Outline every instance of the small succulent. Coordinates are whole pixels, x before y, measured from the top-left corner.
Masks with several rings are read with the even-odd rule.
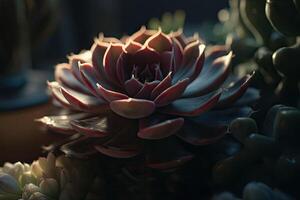
[[[244,187],[243,192],[242,198],[237,197],[233,194],[229,192],[224,192],[218,195],[214,196],[213,200],[290,200],[294,199],[290,197],[277,189],[272,190],[271,188],[263,183],[259,182],[250,182]]]
[[[31,165],[18,162],[13,164],[11,163],[5,163],[3,167],[0,170],[0,199],[3,200],[78,200],[88,200],[103,199],[105,198],[104,193],[101,187],[103,183],[99,178],[95,178],[96,176],[88,165],[74,160],[71,160],[63,156],[57,157],[50,153],[47,158],[42,157],[32,163]],[[93,190],[94,186],[98,189],[97,193]]]
[[[69,142],[65,142],[61,149],[69,155],[83,157],[98,152],[114,158],[131,158],[140,155],[148,167],[165,170],[175,168],[192,159],[194,155],[185,148],[181,141],[194,145],[205,145],[213,143],[225,135],[228,123],[236,117],[248,116],[253,110],[248,106],[259,97],[256,90],[252,89],[247,90],[253,74],[239,78],[230,74],[230,63],[233,53],[227,51],[225,47],[221,46],[212,47],[205,52],[205,45],[196,37],[186,37],[181,31],[165,34],[160,30],[148,30],[144,27],[132,35],[121,40],[100,36],[89,50],[76,55],[69,56],[69,63],[57,64],[55,74],[56,81],[48,84],[56,103],[75,112],[69,115],[55,116],[47,116],[39,120],[52,130],[73,135]]]

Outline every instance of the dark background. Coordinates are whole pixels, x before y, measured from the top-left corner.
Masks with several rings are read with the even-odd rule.
[[[228,0],[153,0],[149,1],[135,0],[87,0],[83,1],[65,0],[58,3],[59,8],[55,15],[58,15],[57,20],[56,28],[47,39],[43,41],[33,50],[32,54],[33,68],[40,68],[48,67],[58,62],[64,61],[66,55],[72,52],[77,53],[82,49],[89,49],[92,44],[94,38],[100,32],[104,32],[105,36],[111,36],[120,37],[124,34],[131,34],[139,29],[142,25],[146,25],[150,18],[155,17],[160,18],[164,12],[173,12],[179,9],[185,11],[186,15],[186,28],[190,25],[200,24],[205,21],[217,21],[217,14],[219,10],[227,6]]]

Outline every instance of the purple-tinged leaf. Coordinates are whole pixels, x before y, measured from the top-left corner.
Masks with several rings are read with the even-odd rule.
[[[205,58],[205,45],[200,45],[200,41],[195,41],[197,42],[188,45],[184,50],[183,61],[181,65],[177,71],[176,72],[172,80],[173,84],[177,82],[179,80],[185,78],[190,78],[190,81],[192,81],[198,77],[202,69]]]
[[[193,145],[205,145],[213,143],[222,138],[226,133],[227,127],[225,126],[208,126],[205,124],[201,124],[193,122],[189,120],[186,120],[184,124],[183,129],[177,133],[177,136],[184,141]]]
[[[228,55],[221,57],[217,58],[213,63],[207,70],[203,72],[192,82],[190,84],[185,91],[183,95],[185,97],[192,97],[202,95],[214,90],[215,89],[219,87],[226,79],[228,75],[229,71],[229,65],[232,57],[232,53],[231,51]]]
[[[183,55],[183,49],[178,40],[174,38],[172,39],[173,43],[173,47],[172,51],[173,55],[173,61],[172,70],[174,73],[177,72],[182,65]]]
[[[70,90],[71,89],[68,90],[62,87],[60,88],[61,92],[68,102],[74,107],[78,109],[86,112],[95,113],[99,113],[107,111],[107,110],[109,107],[107,103],[107,102],[102,101],[102,100],[95,97],[90,96]]]
[[[195,42],[196,41],[201,41],[199,42],[204,43],[204,41],[200,38],[198,33],[194,33],[193,35],[186,38],[186,41],[187,45],[188,45]]]
[[[155,80],[161,81],[163,79],[163,75],[161,70],[159,66],[158,65],[155,69]]]
[[[127,63],[126,62],[126,55],[127,57],[129,56],[126,52],[122,52],[117,61],[116,71],[116,75],[118,80],[121,85],[123,85],[126,79],[127,81],[129,74],[130,73],[125,73],[125,69],[124,69]]]
[[[178,82],[174,85],[170,87],[165,90],[160,94],[156,97],[154,101],[157,107],[160,107],[165,106],[169,104],[173,101],[177,99],[181,96],[188,85],[189,81],[189,79],[187,78]]]
[[[84,52],[76,55],[72,55],[68,57],[69,61],[72,71],[73,75],[81,82],[82,81],[81,78],[79,67],[79,63],[91,63],[92,58],[92,54],[91,51],[86,51]]]
[[[102,145],[97,146],[96,149],[100,152],[106,155],[113,157],[122,158],[126,158],[133,157],[141,153],[142,149],[142,144],[141,140],[137,137],[136,132],[137,134],[137,122],[136,120],[132,120],[120,117],[117,116],[119,115],[113,115],[114,117],[111,121],[111,126],[109,127],[112,127],[114,133],[114,137],[109,140]],[[115,125],[117,124],[118,126]]]
[[[200,41],[198,40],[197,40],[192,43],[189,44],[184,48],[183,53],[183,60],[182,67],[191,66],[191,64],[190,62],[195,60],[200,54],[204,53],[205,45],[201,45]],[[201,52],[200,50],[201,48]]]
[[[198,97],[190,98],[179,99],[174,101],[170,104],[164,108],[160,110],[162,113],[171,114],[169,115],[188,116],[196,116],[208,111],[216,105],[221,95],[221,90],[217,91],[215,91],[203,96]]]
[[[70,65],[67,63],[62,63],[55,66],[55,80],[64,86],[66,86],[74,90],[82,92],[86,94],[90,94],[90,92],[78,79],[74,77],[73,73],[72,73]]]
[[[184,34],[182,29],[180,29],[175,32],[170,33],[170,36],[176,39],[179,43],[182,49],[185,48],[186,44],[187,46],[186,36]]]
[[[66,99],[62,94],[60,89],[61,87],[61,85],[57,82],[48,82],[48,86],[51,92],[53,98],[57,101],[63,106],[70,109],[77,109],[73,107]]]
[[[171,83],[172,79],[171,76],[172,72],[169,72],[169,74],[155,87],[151,93],[151,99],[154,99],[160,94],[168,88],[171,87]]]
[[[65,134],[73,134],[76,132],[72,127],[70,124],[70,121],[74,120],[83,119],[91,116],[90,114],[86,113],[76,113],[74,114],[65,115],[53,116],[45,116],[39,119],[36,119],[36,121],[41,123],[43,124],[49,129],[55,132],[57,132]]]
[[[151,48],[156,50],[157,52],[161,53],[167,51],[171,51],[172,49],[172,42],[169,37],[168,37],[163,33],[162,32],[160,28],[157,33],[153,35],[150,38],[149,37],[145,43],[147,45]]]
[[[242,78],[231,86],[223,90],[223,92],[218,103],[217,107],[224,107],[228,106],[232,104],[242,96],[246,91],[249,86],[251,80],[254,74],[253,72],[252,75],[247,75]]]
[[[103,116],[98,116],[90,118],[78,120],[72,120],[71,123],[70,123],[73,128],[74,129],[80,133],[82,133],[87,136],[90,137],[100,137],[100,138],[108,136],[111,134],[109,125],[108,124],[108,120],[106,116],[105,115]]]
[[[144,44],[146,40],[157,32],[156,30],[147,30],[145,26],[142,26],[140,30],[134,33],[129,39],[130,39],[135,42],[142,44]]]
[[[202,70],[205,59],[205,52],[204,54],[205,49],[205,45],[200,45],[199,47],[199,51],[200,51],[199,55],[196,60],[192,68],[194,69],[192,70],[194,71],[190,71],[188,74],[184,75],[189,77],[191,82],[197,78]],[[191,74],[189,73],[191,72]]]
[[[138,99],[133,98],[129,98],[127,99],[112,101],[110,104],[110,108],[117,114],[126,118],[132,119],[136,119],[146,117],[152,114],[155,110],[155,105],[153,101]]]
[[[106,74],[110,81],[111,81],[118,86],[122,86],[118,80],[117,75],[117,62],[122,52],[124,52],[122,44],[110,44],[104,55],[103,62],[104,69]]]
[[[212,64],[216,59],[220,57],[225,56],[229,53],[228,48],[227,46],[223,45],[217,45],[210,47],[206,49],[205,54],[205,62],[204,64],[202,73],[206,72],[206,70],[210,68]]]
[[[140,90],[143,86],[143,84],[135,78],[133,76],[132,78],[126,81],[124,87],[125,85],[125,89],[129,96],[132,97],[136,95]]]
[[[97,93],[97,89],[96,84],[99,82],[104,82],[100,75],[99,75],[97,71],[96,72],[92,65],[88,63],[83,63],[85,64],[80,64],[80,68],[81,78],[82,82],[85,84],[86,88],[88,88],[90,92],[91,93],[95,96],[103,100],[105,100]]]
[[[151,93],[156,86],[161,82],[158,81],[151,81],[153,82],[148,82],[144,83],[143,87],[140,90],[134,97],[134,98],[143,99],[150,99],[150,97]]]
[[[97,84],[97,93],[103,97],[103,98],[109,102],[116,100],[126,99],[130,98],[127,95],[114,91],[104,88],[103,86],[98,83]]]
[[[141,44],[130,39],[129,40],[126,44],[124,48],[127,53],[132,54],[136,53],[136,52],[142,48],[142,45]]]
[[[172,51],[166,51],[168,52],[163,52],[159,55],[161,56],[160,63],[160,69],[162,72],[162,74],[167,75],[171,70],[172,72],[172,65],[173,53]]]
[[[140,120],[140,129],[138,133],[139,138],[154,140],[165,138],[170,136],[178,132],[181,128],[184,123],[184,119],[182,118],[178,118],[165,120],[161,121],[158,123],[152,124],[149,118],[145,118]]]
[[[160,55],[155,50],[148,47],[149,46],[144,46],[143,48],[139,50],[134,54],[132,60],[133,58],[134,63],[139,66],[144,66],[148,64],[155,64],[160,62]]]
[[[194,156],[190,153],[185,150],[174,137],[169,137],[164,139],[151,142],[146,148],[146,165],[151,168],[163,170],[168,170],[180,167],[181,166],[188,161],[190,161]]]
[[[107,156],[115,158],[129,158],[134,157],[141,153],[139,149],[124,149],[113,147],[106,146],[104,145],[95,145],[95,149],[101,153]]]
[[[92,47],[91,46],[92,58],[92,63],[95,68],[100,72],[98,73],[104,74],[103,61],[104,55],[106,51],[109,46],[109,43],[107,43],[100,40],[102,39],[96,39]]]

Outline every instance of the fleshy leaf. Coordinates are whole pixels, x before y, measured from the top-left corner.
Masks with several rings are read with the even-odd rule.
[[[179,80],[185,78],[190,78],[190,81],[192,81],[199,76],[200,73],[202,69],[205,58],[205,45],[201,44],[201,46],[199,41],[195,41],[197,42],[191,44],[187,46],[183,53],[183,61],[181,65],[177,70],[172,80],[173,83],[175,83]]]
[[[148,46],[144,46],[144,47],[136,52],[133,56],[133,60],[136,65],[144,66],[148,64],[148,65],[151,64],[159,63],[160,59],[160,57],[158,53],[153,49],[149,48]]]
[[[151,94],[151,93],[156,86],[161,82],[158,81],[154,81],[152,82],[148,82],[144,83],[144,85],[140,90],[135,96],[135,98],[144,99],[149,99]]]
[[[151,93],[151,98],[154,99],[160,94],[164,91],[171,86],[171,82],[172,80],[171,76],[172,72],[169,72],[169,74],[155,87]]]
[[[65,88],[61,87],[61,91],[63,95],[70,104],[76,108],[79,109],[83,111],[94,113],[103,112],[107,110],[108,108],[108,104],[100,99],[80,93],[70,90],[66,90]]]
[[[153,113],[155,110],[155,105],[153,101],[139,99],[130,98],[126,99],[113,101],[110,103],[110,108],[117,114],[126,118],[132,119],[136,119],[146,117]]]
[[[146,40],[157,32],[156,30],[147,30],[145,26],[142,26],[140,30],[133,34],[130,38],[132,40],[138,43],[143,44],[144,44]]]
[[[189,81],[189,79],[187,78],[178,82],[174,85],[168,88],[159,95],[156,97],[154,101],[157,107],[160,107],[165,106],[169,104],[173,101],[177,99],[181,96],[188,85]]]
[[[95,68],[99,70],[99,73],[104,74],[103,61],[104,55],[106,51],[109,46],[109,43],[103,42],[102,39],[96,39],[92,47],[91,46],[92,58],[92,63]]]
[[[204,124],[201,124],[193,122],[189,120],[187,120],[184,124],[183,129],[177,133],[177,136],[184,141],[193,145],[205,145],[213,143],[223,137],[226,133],[227,127],[225,126],[208,126]]]
[[[182,29],[180,29],[175,32],[170,33],[171,37],[175,38],[179,43],[182,48],[186,48],[185,47],[187,44],[186,36],[184,34]]]
[[[111,147],[103,145],[95,145],[95,149],[101,153],[108,156],[116,158],[129,158],[137,156],[139,153],[140,155],[140,151],[136,149],[124,149],[113,147]]]
[[[231,51],[228,55],[218,58],[213,62],[212,66],[210,66],[207,70],[202,72],[187,88],[184,93],[183,96],[188,97],[193,96],[197,96],[202,95],[211,91],[219,87],[225,80],[226,79],[229,72],[229,65],[232,57],[232,53]]]
[[[245,93],[250,83],[251,78],[253,77],[254,73],[251,75],[247,75],[236,82],[231,86],[224,90],[221,96],[218,104],[217,107],[222,107],[227,106],[234,103],[237,100]]]
[[[103,97],[103,98],[109,102],[116,100],[126,99],[130,98],[127,95],[114,91],[104,88],[103,86],[98,83],[97,84],[97,93]]]
[[[61,105],[67,108],[74,109],[72,106],[66,99],[62,94],[60,89],[61,87],[59,83],[57,82],[48,82],[48,86],[51,92],[53,98],[58,101]]]
[[[102,99],[103,101],[103,99],[97,92],[97,88],[96,84],[100,82],[102,84],[108,85],[107,83],[101,76],[94,68],[91,64],[87,63],[83,63],[85,64],[80,64],[80,68],[81,78],[83,82],[85,85],[93,95],[98,97]]]
[[[183,55],[183,49],[178,40],[174,38],[173,39],[173,50],[172,48],[173,56],[173,62],[174,62],[172,67],[172,71],[175,72],[177,72],[182,65]]]
[[[81,79],[79,67],[79,63],[90,63],[92,58],[92,54],[91,51],[84,51],[83,53],[77,54],[72,55],[68,57],[70,65],[71,66],[73,75],[81,82]]]
[[[132,54],[136,53],[136,52],[142,48],[142,45],[140,43],[133,41],[130,39],[126,44],[124,48],[127,53]]]
[[[151,168],[163,170],[168,170],[180,167],[182,165],[193,158],[193,155],[185,150],[173,137],[168,137],[168,138],[156,141],[151,142],[146,150],[146,165]]]
[[[118,80],[116,72],[117,70],[117,62],[119,57],[123,51],[123,45],[121,44],[110,44],[104,55],[103,62],[104,69],[106,74],[110,81],[111,81],[118,86],[121,86],[120,82]]]
[[[151,125],[149,123],[149,126],[141,128],[138,133],[139,138],[155,140],[165,138],[170,136],[178,132],[182,126],[184,122],[184,119],[182,118],[174,118],[176,119],[171,119],[164,121],[162,121],[159,123]],[[147,118],[145,119],[140,119],[142,120],[146,120],[147,122]],[[141,122],[144,123],[148,123],[146,122]]]
[[[90,118],[78,120],[72,120],[71,123],[70,123],[73,128],[74,129],[80,133],[82,133],[87,136],[92,137],[105,137],[111,134],[107,123],[107,118],[104,116],[99,116]]]
[[[166,51],[168,52],[163,52],[159,55],[161,56],[160,63],[160,69],[162,72],[162,74],[166,75],[171,71],[172,71],[173,54],[173,52],[171,51]]]
[[[146,40],[148,41],[144,42],[151,48],[156,50],[157,52],[161,53],[167,51],[171,51],[172,49],[172,42],[169,37],[162,33],[161,29],[159,29],[158,32]]]
[[[82,92],[88,94],[90,94],[90,92],[78,79],[74,77],[73,73],[72,73],[70,65],[67,63],[62,63],[55,66],[55,80],[61,84],[70,88],[74,90]]]
[[[144,85],[135,78],[133,76],[132,78],[126,81],[124,87],[125,85],[125,89],[130,97],[132,97],[136,95],[140,90],[143,86]]]
[[[211,109],[212,108],[216,105],[221,95],[221,91],[220,90],[216,92],[212,92],[206,95],[198,97],[190,98],[179,99],[172,102],[171,104],[160,110],[163,113],[174,115],[185,116],[196,116]]]
[[[45,116],[41,118],[36,120],[36,121],[46,125],[46,127],[55,132],[57,132],[67,134],[73,134],[76,132],[72,127],[70,124],[70,121],[74,120],[83,119],[91,116],[90,114],[86,113],[77,113],[73,114],[66,115],[52,116]]]

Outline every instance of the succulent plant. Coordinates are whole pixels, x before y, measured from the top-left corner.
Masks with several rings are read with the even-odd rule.
[[[277,189],[272,190],[271,188],[263,183],[259,182],[250,182],[244,187],[243,192],[242,198],[237,197],[233,194],[229,192],[224,192],[220,194],[213,197],[213,200],[276,200],[292,200],[293,198],[283,193]]]
[[[30,164],[23,164],[19,162],[13,164],[11,163],[5,163],[3,167],[0,170],[0,199],[7,200],[68,200],[73,199],[83,200],[105,199],[105,196],[103,190],[103,183],[102,179],[96,177],[92,168],[89,164],[69,159],[64,156],[56,157],[50,153],[46,158],[42,157]],[[97,187],[97,193],[92,189]]]
[[[69,142],[62,145],[61,149],[69,155],[84,157],[97,152],[116,158],[131,158],[140,155],[148,167],[162,170],[175,168],[192,159],[193,155],[184,146],[182,142],[194,145],[205,145],[213,143],[225,135],[227,126],[236,117],[248,116],[253,110],[248,106],[258,98],[258,92],[253,89],[246,90],[253,75],[237,78],[230,74],[230,63],[233,53],[229,52],[222,46],[213,47],[205,52],[205,47],[197,37],[187,38],[181,31],[165,34],[160,30],[154,31],[142,27],[139,31],[128,37],[119,40],[115,38],[107,38],[102,35],[96,39],[91,49],[76,55],[69,56],[69,63],[57,64],[55,74],[56,81],[48,84],[56,103],[68,109],[75,111],[73,114],[60,116],[47,116],[39,120],[52,130],[73,135]]]
[[[300,112],[298,109],[281,105],[277,105],[270,109],[266,117],[263,128],[259,131],[254,120],[250,118],[239,118],[234,120],[230,126],[230,132],[243,146],[240,152],[216,164],[213,170],[214,180],[216,184],[238,187],[243,185],[247,182],[252,181],[261,181],[275,187],[288,191],[296,197],[299,197],[299,192],[296,186],[299,185],[300,155],[299,146]]]
[[[273,27],[278,31],[285,35],[292,36],[299,36],[300,34],[300,27],[299,29],[300,21],[300,14],[299,7],[296,7],[299,5],[297,1],[289,0],[284,1],[280,0],[267,0],[266,5],[265,12],[266,10],[266,15],[268,18]],[[288,13],[288,15],[285,14]]]

